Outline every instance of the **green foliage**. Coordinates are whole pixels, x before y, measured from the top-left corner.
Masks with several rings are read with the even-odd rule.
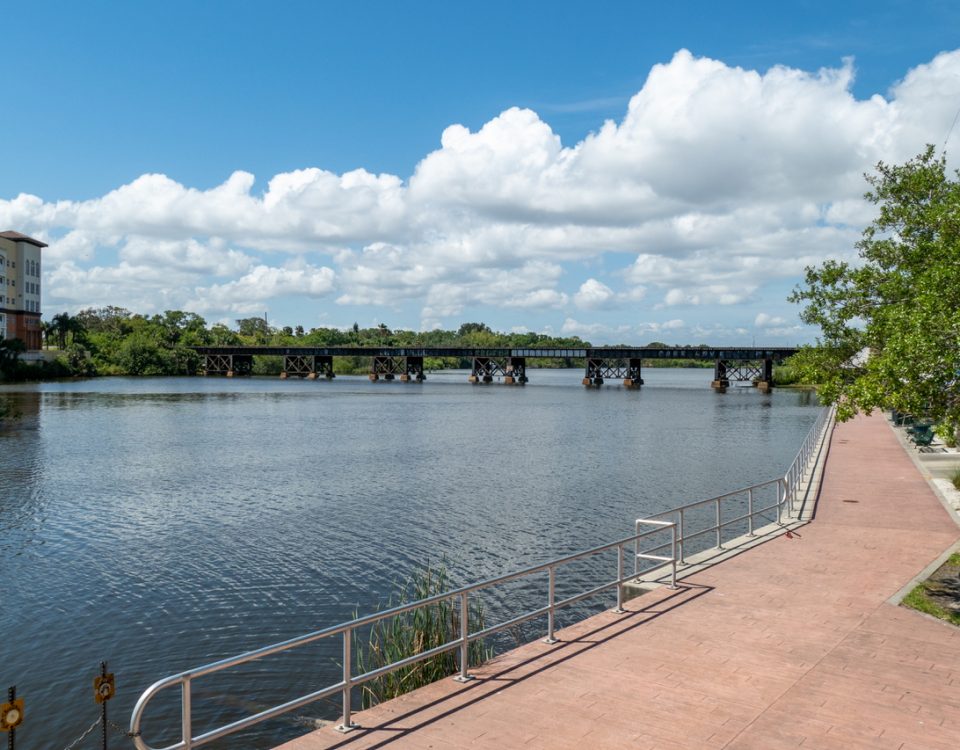
[[[938,422],[960,423],[960,198],[960,180],[946,176],[944,157],[936,157],[932,147],[901,166],[878,165],[876,174],[866,176],[871,189],[865,197],[879,208],[879,214],[857,243],[860,261],[856,264],[832,260],[817,268],[807,268],[805,287],[795,289],[790,300],[806,305],[800,316],[804,322],[821,327],[822,336],[817,347],[806,347],[792,362],[805,381],[817,383],[824,402],[838,404],[838,419],[848,419],[858,412],[882,408],[927,416]]]
[[[957,438],[960,433],[960,425],[954,422],[948,421],[938,424],[934,429],[936,435],[941,439],[945,446],[952,448],[957,447]]]
[[[773,372],[773,381],[776,386],[788,386],[801,384],[801,374],[799,369],[789,364],[775,366]]]
[[[911,591],[902,601],[903,605],[946,621],[960,626],[960,613],[956,612],[951,612],[947,610],[927,597],[927,584],[920,584]]]
[[[960,469],[957,469],[953,474],[951,478],[952,483],[957,490],[960,490]]]
[[[903,605],[917,610],[954,624],[960,626],[960,611],[957,607],[960,602],[960,551],[952,554],[940,568],[932,574],[930,578],[914,588],[902,601]]]
[[[355,636],[354,649],[357,675],[365,673],[456,640],[460,635],[460,612],[455,600],[443,600],[379,621],[373,625],[366,643]],[[417,662],[364,683],[362,690],[362,707],[366,708],[411,691],[458,672],[456,651],[449,651]],[[450,589],[446,568],[442,562],[436,570],[428,565],[414,574],[409,580],[398,586],[398,592],[387,604],[388,609],[443,593]],[[481,602],[476,598],[468,613],[469,633],[484,629],[484,614]],[[471,643],[468,652],[470,666],[480,665],[493,655],[479,640]]]
[[[23,341],[19,339],[4,339],[0,341],[0,379],[13,379],[17,373],[20,355],[27,349]]]

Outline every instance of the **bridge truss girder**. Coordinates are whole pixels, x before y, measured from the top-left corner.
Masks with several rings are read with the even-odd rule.
[[[292,355],[284,355],[284,365],[280,378],[295,377],[315,379],[321,376],[330,379],[335,377],[333,366],[333,356],[294,354]]]
[[[729,386],[731,381],[738,382],[749,382],[764,391],[768,391],[772,388],[773,372],[773,358],[765,358],[761,360],[729,360],[719,359],[715,361],[713,388],[720,390],[724,390]]]
[[[205,375],[223,375],[227,377],[247,376],[252,374],[253,355],[236,354],[215,354],[204,354],[204,367],[203,371]]]
[[[422,382],[426,379],[424,372],[423,357],[419,356],[377,356],[372,357],[369,377],[371,381],[378,381],[381,377],[385,380],[395,380],[398,376],[401,381],[407,382],[411,381]]]

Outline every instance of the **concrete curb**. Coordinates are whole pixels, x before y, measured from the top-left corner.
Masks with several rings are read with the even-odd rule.
[[[956,525],[960,526],[960,515],[950,500],[937,484],[933,477],[920,460],[918,454],[905,439],[901,431],[897,429],[891,422],[887,421],[888,426],[894,434],[898,442],[909,457],[914,465],[945,509]],[[899,606],[904,598],[917,586],[926,580],[937,570],[942,566],[951,555],[960,550],[960,540],[949,547],[888,599],[888,603]],[[943,622],[936,618],[930,618],[938,622]]]

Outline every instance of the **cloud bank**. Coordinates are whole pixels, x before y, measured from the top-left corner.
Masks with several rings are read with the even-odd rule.
[[[872,208],[862,200],[864,174],[878,161],[900,162],[920,152],[926,143],[942,143],[960,100],[960,51],[947,52],[911,70],[885,94],[859,101],[851,92],[854,62],[812,72],[777,66],[761,74],[680,50],[669,62],[654,66],[619,122],[607,121],[579,142],[565,147],[546,121],[529,109],[509,108],[474,132],[457,123],[443,130],[438,149],[424,156],[407,179],[358,169],[340,175],[314,167],[276,175],[258,192],[253,175],[239,170],[214,189],[198,190],[159,174],[147,174],[102,196],[84,201],[60,201],[23,194],[0,202],[0,226],[26,232],[50,242],[46,255],[45,309],[117,303],[148,311],[182,306],[213,317],[261,311],[286,299],[300,299],[301,321],[308,325],[344,306],[415,310],[420,327],[455,324],[465,311],[534,311],[556,320],[557,328],[601,338],[686,329],[691,335],[734,331],[716,326],[718,310],[737,310],[741,321],[774,335],[797,336],[799,330],[768,304],[800,276],[804,266],[831,257],[849,257]],[[620,326],[579,318],[605,315],[623,320]]]

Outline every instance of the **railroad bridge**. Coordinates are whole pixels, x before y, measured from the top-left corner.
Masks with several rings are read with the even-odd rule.
[[[640,347],[556,348],[400,347],[220,346],[222,347],[193,347],[204,359],[204,375],[250,376],[254,356],[283,357],[282,378],[331,379],[335,377],[333,363],[334,357],[362,357],[370,360],[369,378],[421,383],[425,380],[424,363],[425,358],[453,358],[473,362],[469,382],[478,384],[491,383],[500,376],[506,385],[522,385],[528,382],[527,361],[534,358],[560,359],[572,366],[574,362],[585,362],[583,386],[599,387],[609,380],[621,380],[624,387],[637,388],[643,384],[642,367],[643,360],[654,361],[688,359],[714,362],[713,388],[723,391],[733,382],[749,382],[764,391],[771,389],[773,365],[796,353],[796,348]]]

